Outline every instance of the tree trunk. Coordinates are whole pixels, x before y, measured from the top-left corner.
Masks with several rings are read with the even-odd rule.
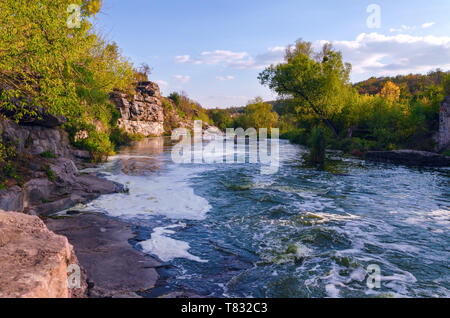
[[[329,127],[333,134],[336,139],[339,139],[339,136],[337,130],[330,120],[325,118],[322,118],[322,121]]]

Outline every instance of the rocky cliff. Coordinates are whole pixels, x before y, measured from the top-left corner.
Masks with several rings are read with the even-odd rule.
[[[140,82],[137,87],[135,96],[128,96],[120,92],[114,92],[110,94],[110,98],[120,112],[121,113],[121,117],[118,122],[119,127],[123,128],[127,132],[133,134],[140,134],[147,137],[154,136],[162,136],[164,133],[164,112],[162,100],[159,87],[156,83],[150,82]]]
[[[22,178],[19,183],[9,184],[7,188],[0,190],[0,209],[11,211],[26,212],[30,214],[48,214],[68,208],[78,203],[83,203],[96,198],[101,195],[120,191],[121,187],[115,183],[87,174],[80,174],[76,165],[81,160],[90,158],[89,152],[76,150],[71,147],[66,133],[61,129],[38,125],[24,126],[8,120],[0,120],[0,136],[5,140],[14,145],[18,154],[18,160],[22,160],[20,166]]]
[[[444,100],[441,105],[440,112],[440,127],[439,142],[439,146],[441,150],[450,150],[450,96],[447,96]]]
[[[70,244],[66,237],[58,235],[50,231],[38,217],[26,215],[22,213],[6,212],[0,210],[0,298],[81,298],[86,296],[87,287],[85,271],[81,268]]]

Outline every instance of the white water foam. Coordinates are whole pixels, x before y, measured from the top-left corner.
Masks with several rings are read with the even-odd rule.
[[[180,220],[204,220],[211,207],[207,200],[195,194],[190,179],[196,175],[200,170],[181,166],[177,166],[164,173],[156,173],[148,175],[128,175],[121,172],[117,174],[112,173],[106,176],[109,180],[126,185],[129,189],[129,193],[119,194],[105,195],[87,205],[86,209],[91,210],[102,211],[111,216],[125,218],[148,218],[157,215],[165,216],[171,219]],[[112,159],[115,160],[122,158],[118,156]]]
[[[138,244],[143,250],[146,254],[147,253],[155,255],[164,262],[168,262],[174,259],[179,258],[185,258],[194,261],[203,263],[208,262],[200,258],[189,253],[190,245],[185,242],[173,239],[167,236],[169,234],[174,234],[175,232],[169,229],[184,227],[184,225],[182,224],[181,224],[164,227],[155,228],[149,240],[142,242]]]

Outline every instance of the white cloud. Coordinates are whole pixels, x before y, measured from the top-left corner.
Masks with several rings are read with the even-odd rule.
[[[162,89],[167,88],[169,85],[169,83],[163,80],[157,80],[156,82],[159,86]]]
[[[178,63],[186,63],[190,61],[190,55],[184,55],[180,56],[176,56],[175,58],[175,62]]]
[[[391,27],[390,32],[402,32],[415,30],[418,27],[414,26],[411,26],[403,25],[399,28],[392,28]]]
[[[382,76],[413,73],[424,73],[437,68],[441,68],[445,70],[450,69],[450,37],[426,36],[422,37],[403,34],[388,36],[376,33],[367,34],[363,33],[358,36],[354,41],[341,41],[333,42],[335,47],[343,52],[344,59],[353,65],[353,76],[359,80],[373,76]],[[320,45],[327,41],[321,41]]]
[[[227,81],[232,80],[236,77],[232,76],[218,76],[217,75],[216,80],[221,81]]]
[[[269,48],[266,52],[258,55],[252,56],[246,52],[235,52],[228,50],[204,51],[196,58],[192,59],[189,55],[178,56],[174,59],[179,63],[207,64],[208,65],[223,65],[227,67],[238,69],[262,69],[271,64],[276,64],[282,61],[285,53],[286,47],[279,46],[277,47]]]
[[[173,77],[174,81],[181,84],[185,84],[189,82],[191,78],[190,76],[178,75],[174,75]]]
[[[435,23],[436,22],[430,22],[422,24],[422,28],[424,28],[424,29],[432,27]]]

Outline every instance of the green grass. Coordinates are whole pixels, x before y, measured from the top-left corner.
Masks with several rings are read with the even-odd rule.
[[[40,154],[39,156],[43,158],[54,159],[58,157],[50,150],[49,150],[47,151],[46,151]]]
[[[54,171],[48,166],[43,166],[42,169],[46,174],[48,179],[52,182],[54,182],[56,180],[56,176]]]

